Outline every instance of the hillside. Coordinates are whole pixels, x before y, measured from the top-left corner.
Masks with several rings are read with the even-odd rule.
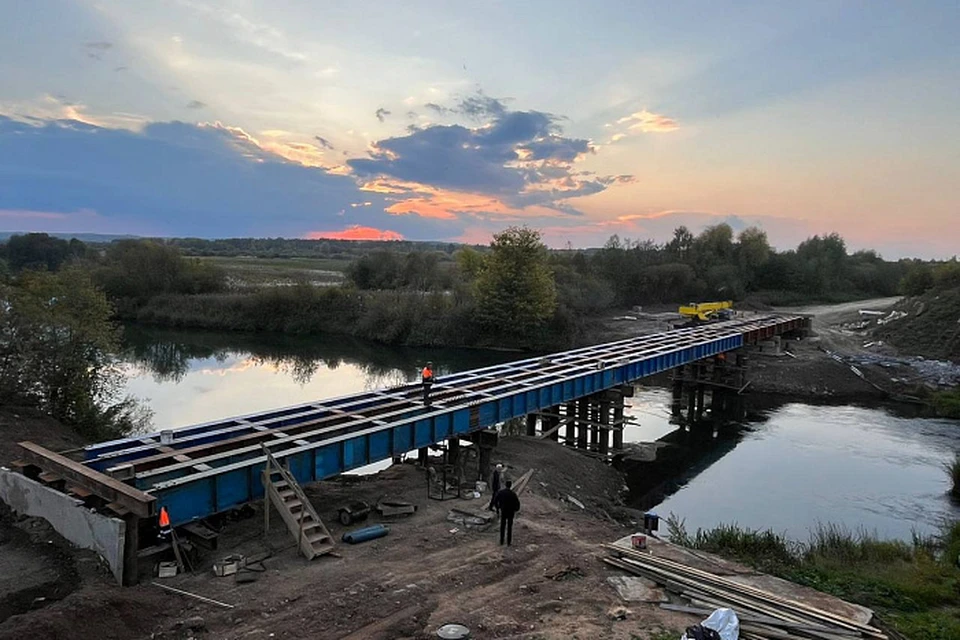
[[[932,289],[921,295],[905,298],[891,309],[890,313],[882,319],[874,331],[874,335],[898,348],[901,352],[918,355],[931,359],[960,361],[960,286]]]

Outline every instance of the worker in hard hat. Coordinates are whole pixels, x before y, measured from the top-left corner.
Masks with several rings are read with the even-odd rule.
[[[429,396],[431,387],[435,379],[433,369],[433,362],[427,362],[421,373],[422,386],[423,400],[424,404],[429,406],[430,402]]]

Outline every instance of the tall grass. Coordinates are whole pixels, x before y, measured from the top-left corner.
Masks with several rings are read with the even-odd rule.
[[[955,388],[949,390],[939,391],[932,394],[930,401],[935,411],[938,416],[947,418],[960,419],[960,388]]]
[[[951,481],[951,496],[956,499],[960,500],[960,453],[957,453],[953,461],[944,463],[944,467]]]

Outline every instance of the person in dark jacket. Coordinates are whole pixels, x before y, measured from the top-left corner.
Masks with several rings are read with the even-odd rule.
[[[504,488],[497,493],[494,499],[494,505],[500,513],[500,545],[503,545],[505,537],[507,546],[512,545],[512,531],[514,516],[520,509],[520,502],[518,496],[512,489],[512,481],[507,480]]]

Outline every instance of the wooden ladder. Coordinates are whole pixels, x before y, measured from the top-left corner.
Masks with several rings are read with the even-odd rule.
[[[266,446],[261,445],[267,459],[265,468],[262,473],[262,481],[266,492],[265,511],[265,533],[269,526],[270,502],[274,505],[297,542],[300,552],[309,560],[332,551],[334,547],[334,539],[321,520],[299,484],[290,472],[280,464]]]

